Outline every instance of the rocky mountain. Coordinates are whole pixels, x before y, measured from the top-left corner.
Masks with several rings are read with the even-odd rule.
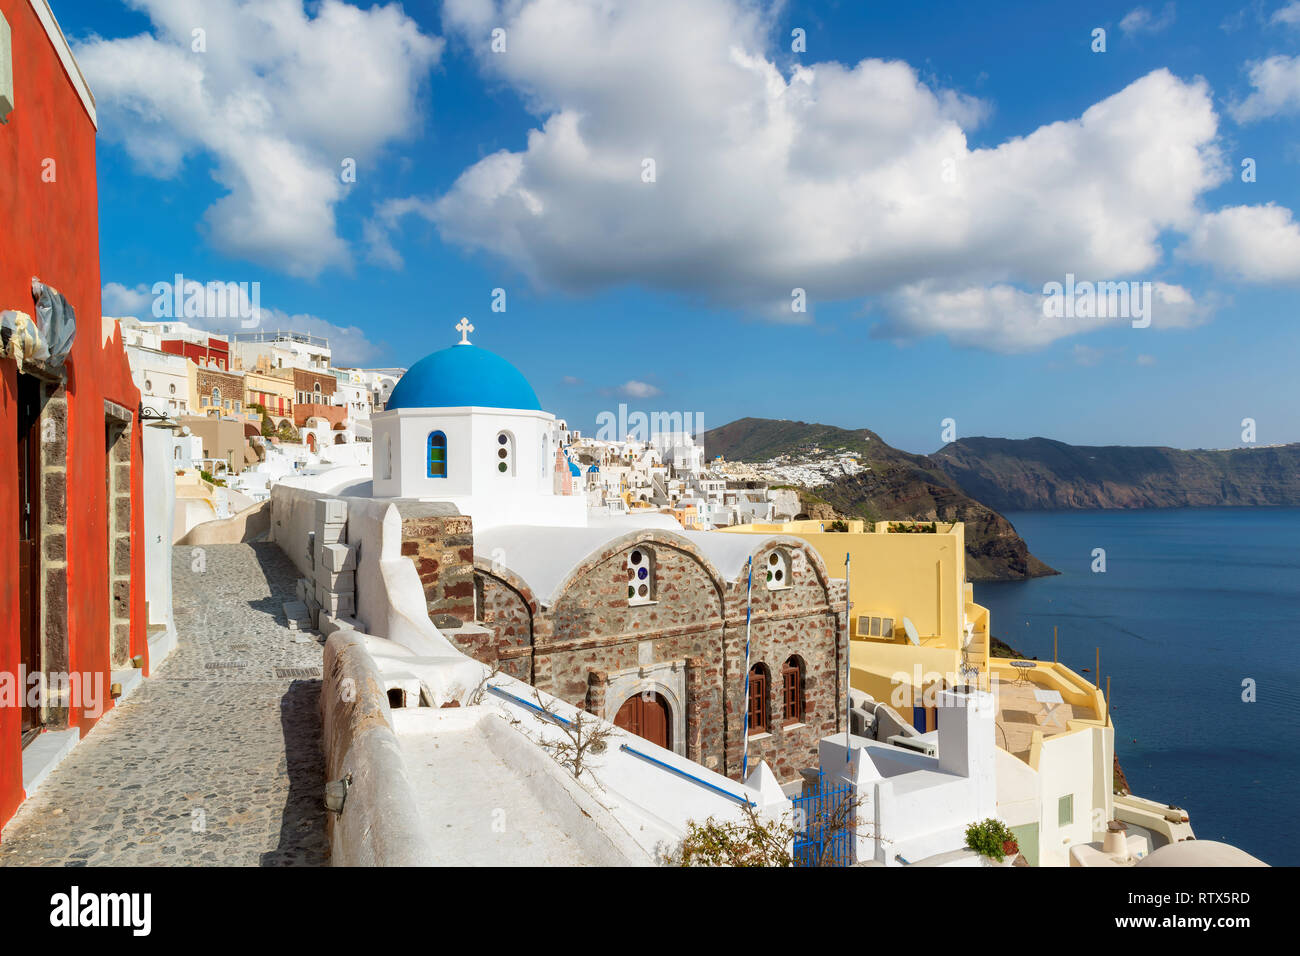
[[[979,437],[959,439],[929,457],[934,465],[971,496],[998,510],[1109,509],[1228,506],[1300,506],[1300,444],[1221,450],[1181,450],[1164,447],[1124,446],[1075,446],[1043,438],[1017,440]]]
[[[800,490],[805,513],[820,518],[849,517],[872,520],[918,520],[965,521],[968,577],[974,581],[1019,579],[1057,573],[1031,554],[1008,520],[961,490],[930,458],[893,448],[868,429],[848,430],[821,424],[746,418],[703,433],[702,440],[709,455],[720,454],[729,460],[757,463],[783,459],[804,460],[821,456],[857,453],[864,470]]]

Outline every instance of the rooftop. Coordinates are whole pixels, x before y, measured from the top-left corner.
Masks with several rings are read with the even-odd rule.
[[[410,408],[452,408],[475,407],[515,409],[541,411],[541,405],[530,383],[510,362],[491,352],[468,343],[461,343],[426,356],[414,364],[394,387],[386,404],[386,410]]]
[[[1034,735],[1040,732],[1044,741],[1077,729],[1071,721],[1103,721],[1108,719],[1103,695],[1087,681],[1062,664],[1046,661],[1032,661],[1033,667],[1015,668],[1008,659],[992,659],[989,672],[997,679],[997,708],[995,737],[997,745],[1027,763],[1031,763]],[[1054,691],[1061,696],[1061,703],[1039,700],[1035,692]]]

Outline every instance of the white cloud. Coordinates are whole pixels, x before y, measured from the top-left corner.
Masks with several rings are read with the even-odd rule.
[[[126,0],[152,20],[153,32],[123,39],[90,38],[75,45],[78,60],[99,100],[103,135],[119,140],[143,172],[161,178],[177,176],[191,156],[211,158],[214,178],[227,192],[208,209],[204,219],[213,245],[224,254],[260,262],[298,276],[315,276],[329,266],[350,266],[348,247],[336,232],[335,209],[348,191],[341,178],[345,158],[359,163],[358,177],[386,145],[409,134],[417,123],[419,84],[441,55],[443,40],[424,36],[397,3],[362,10],[337,0],[322,0],[309,18],[300,0]],[[194,52],[194,29],[204,29],[206,52]]]
[[[391,198],[376,205],[373,216],[364,224],[364,238],[368,248],[367,257],[371,262],[399,270],[404,264],[403,258],[392,243],[391,234],[399,229],[402,220],[409,215],[414,215],[427,221],[434,221],[434,202],[416,197]]]
[[[648,383],[635,380],[630,380],[618,387],[619,393],[627,397],[641,399],[653,397],[661,394],[660,389]]]
[[[1177,253],[1189,260],[1210,265],[1236,278],[1254,282],[1288,282],[1300,280],[1300,226],[1289,209],[1272,204],[1260,206],[1230,206],[1203,216]]]
[[[1153,366],[1158,362],[1154,356],[1147,354],[1138,354],[1135,361],[1137,365],[1146,367]]]
[[[1161,233],[1185,231],[1197,222],[1199,196],[1228,178],[1208,85],[1155,70],[1073,118],[1049,124],[989,148],[970,148],[966,134],[988,106],[954,90],[931,88],[904,62],[810,63],[784,74],[765,54],[770,25],[755,8],[738,0],[632,0],[612,6],[590,0],[514,0],[502,7],[462,0],[444,8],[444,26],[475,48],[487,78],[513,87],[540,119],[522,150],[496,152],[469,167],[430,211],[444,241],[497,254],[541,286],[581,292],[633,283],[765,317],[790,316],[791,289],[806,288],[809,304],[877,298],[900,309],[886,320],[890,336],[941,333],[961,342],[980,338],[970,325],[986,325],[1005,348],[1033,347],[1070,332],[1041,325],[1013,300],[1068,272],[1092,279],[1149,278],[1162,259]],[[996,316],[969,317],[956,300],[942,321],[907,308],[912,287],[993,301]],[[487,23],[506,27],[509,53],[487,53]],[[645,158],[655,159],[655,183],[641,179]]]
[[[1169,2],[1164,5],[1159,15],[1154,15],[1147,7],[1137,7],[1124,16],[1120,22],[1120,29],[1127,35],[1134,35],[1143,33],[1152,34],[1161,32],[1173,24],[1176,18],[1175,3]]]
[[[335,366],[365,366],[378,359],[384,349],[384,344],[371,342],[363,329],[355,326],[340,326],[314,315],[303,313],[294,314],[258,303],[259,320],[251,327],[245,324],[248,320],[242,317],[254,315],[253,303],[246,294],[241,294],[222,318],[175,316],[192,327],[220,334],[245,333],[252,331],[293,331],[328,338]],[[147,322],[162,319],[153,311],[156,298],[150,287],[142,284],[130,288],[118,282],[108,282],[101,290],[102,314],[116,317],[134,317]]]
[[[875,336],[898,339],[936,333],[945,334],[954,344],[1010,353],[1040,348],[1056,340],[1108,327],[1132,327],[1134,315],[1068,315],[1056,318],[1045,314],[1043,293],[1029,293],[1005,284],[952,288],[933,283],[922,283],[902,288],[887,298],[888,318],[874,330]],[[1214,308],[1211,303],[1200,303],[1183,287],[1160,282],[1151,282],[1149,309],[1151,329],[1189,328],[1207,321]]]
[[[1071,354],[1076,364],[1086,367],[1094,367],[1098,365],[1107,357],[1123,351],[1122,349],[1114,349],[1098,348],[1079,343],[1072,346]]]
[[[116,282],[109,282],[103,286],[101,296],[101,311],[103,315],[115,317],[148,315],[155,298],[147,285],[141,284],[131,288]]]
[[[1275,55],[1264,60],[1250,63],[1248,67],[1252,91],[1245,99],[1231,104],[1229,110],[1238,123],[1247,123],[1274,116],[1300,112],[1300,56]]]
[[[1270,22],[1284,24],[1292,26],[1300,26],[1300,0],[1290,0],[1292,1],[1280,8],[1272,15]]]
[[[570,375],[565,375],[562,379],[562,384],[569,386],[577,386],[582,384],[583,380],[578,377]]]

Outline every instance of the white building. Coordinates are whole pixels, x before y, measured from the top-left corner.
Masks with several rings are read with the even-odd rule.
[[[357,369],[349,368],[341,370],[348,373],[351,381],[368,387],[370,394],[370,406],[372,411],[383,410],[393,389],[408,370],[401,368],[369,369]]]
[[[347,416],[348,422],[368,422],[373,409],[373,394],[370,387],[362,378],[361,374],[356,370],[332,369],[339,383],[333,397],[333,404],[344,407],[348,410]]]
[[[651,441],[658,452],[662,462],[671,466],[676,472],[696,474],[704,469],[704,447],[687,431],[659,433],[651,436]]]
[[[142,404],[160,413],[172,416],[189,414],[193,411],[188,407],[189,387],[189,362],[185,357],[160,351],[156,347],[128,344],[125,349],[132,374],[133,381],[140,390]],[[157,335],[135,331],[135,339],[145,341],[156,339]],[[124,337],[129,331],[124,329]]]
[[[238,356],[244,368],[256,368],[260,357],[265,360],[265,367],[269,369],[290,368],[319,371],[327,371],[331,368],[332,353],[327,339],[302,333],[289,331],[268,331],[235,334],[230,337],[230,347],[232,354]]]
[[[557,417],[541,409],[537,396],[523,375],[507,361],[468,342],[467,334],[473,327],[461,322],[462,342],[416,362],[392,391],[384,411],[373,414],[371,421],[374,444],[372,493],[376,497],[431,499],[453,503],[462,514],[472,514],[476,531],[504,524],[586,526],[586,500],[583,494],[556,494],[557,478],[571,479],[571,467],[560,451]]]

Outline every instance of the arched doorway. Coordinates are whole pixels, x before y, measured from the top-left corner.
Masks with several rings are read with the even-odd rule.
[[[666,749],[672,749],[668,702],[661,694],[646,691],[632,696],[621,706],[615,718],[615,725]]]

